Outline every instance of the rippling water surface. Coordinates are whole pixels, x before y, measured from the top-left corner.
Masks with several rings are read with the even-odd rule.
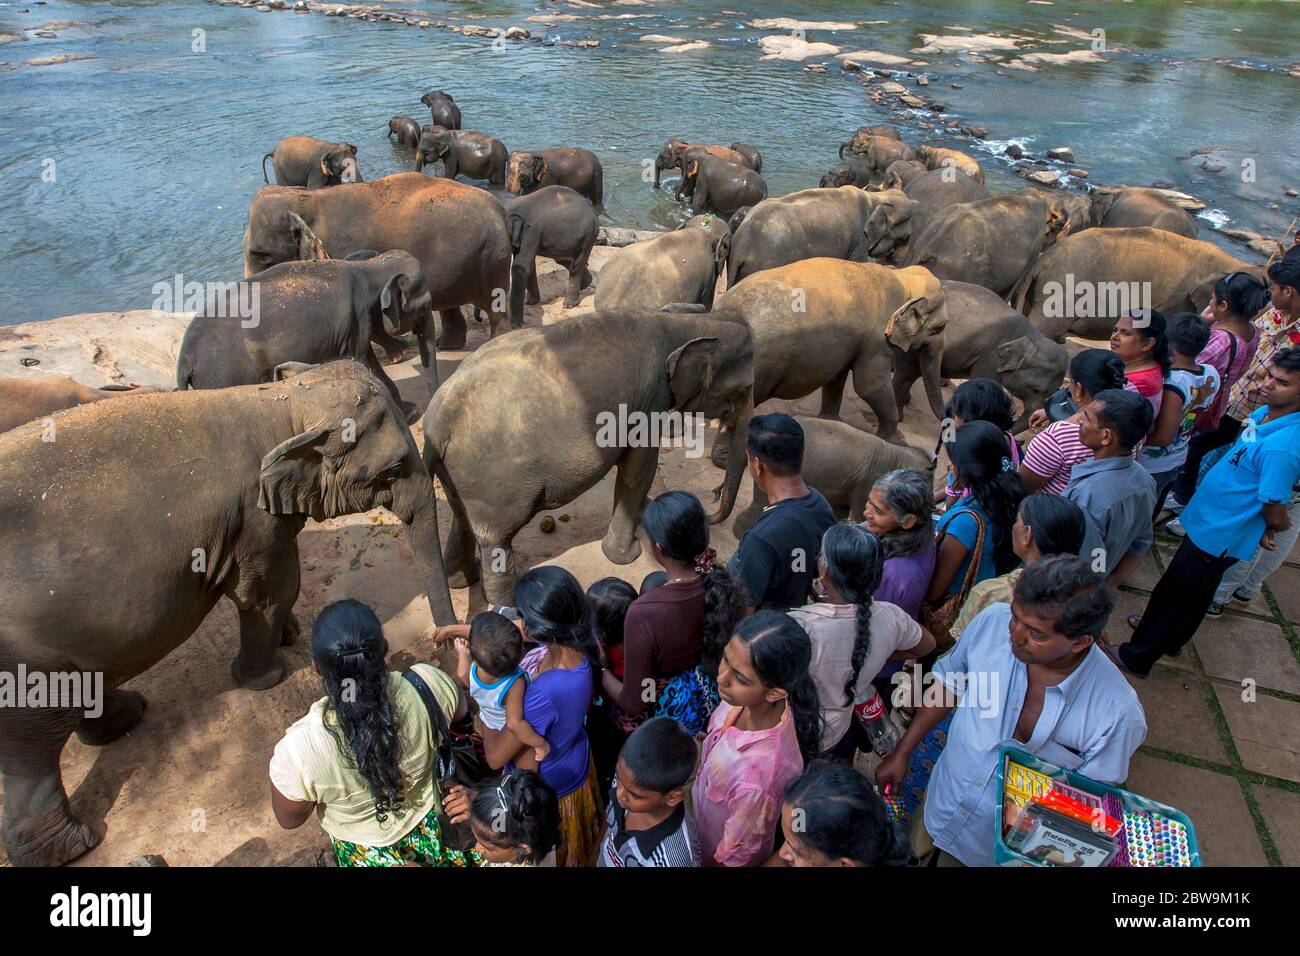
[[[786,31],[748,26],[758,16],[854,22],[853,31],[808,30],[808,40],[905,55],[928,34],[997,33],[1037,38],[1040,52],[1064,52],[1088,45],[1055,28],[1104,32],[1110,49],[1102,63],[1051,66],[1027,73],[953,53],[928,57],[929,96],[946,104],[948,115],[989,128],[990,152],[979,153],[995,190],[1020,185],[994,153],[1013,138],[1031,151],[1068,143],[1093,182],[1144,185],[1161,179],[1208,202],[1203,236],[1218,222],[1278,235],[1300,209],[1283,191],[1300,183],[1295,39],[1300,4],[1243,2],[1025,3],[1012,0],[967,3],[732,0],[643,3],[419,2],[393,4],[453,23],[518,24],[557,39],[599,39],[599,48],[511,44],[500,53],[488,41],[441,30],[186,2],[54,0],[44,5],[0,1],[0,33],[26,31],[57,20],[86,25],[56,28],[57,37],[0,44],[0,140],[4,145],[0,184],[0,325],[87,311],[148,307],[153,284],[179,274],[202,281],[240,276],[242,231],[249,201],[263,183],[260,159],[284,135],[303,133],[356,143],[367,179],[411,167],[411,157],[385,137],[388,117],[404,113],[427,123],[419,95],[438,86],[455,94],[468,128],[491,132],[513,149],[577,144],[595,150],[605,167],[606,211],[614,224],[661,228],[681,221],[682,209],[641,181],[643,165],[667,135],[757,145],[765,154],[764,174],[774,195],[811,186],[834,160],[836,145],[860,124],[901,118],[868,100],[864,87],[827,57],[828,75],[808,73],[799,63],[760,60],[759,38]],[[648,33],[709,40],[710,49],[673,56],[638,38]],[[1218,146],[1225,171],[1215,174],[1179,157],[1204,146]],[[25,65],[33,57],[67,53],[95,58],[48,66]],[[904,115],[908,139],[943,138]],[[525,17],[559,13],[581,19],[529,24]],[[192,52],[193,30],[204,30],[206,52]],[[1242,181],[1242,160],[1251,161],[1256,181]]]

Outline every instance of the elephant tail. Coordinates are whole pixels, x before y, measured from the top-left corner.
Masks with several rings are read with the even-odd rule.
[[[192,387],[194,376],[194,362],[192,354],[182,351],[178,363],[176,375],[177,390],[184,391]]]
[[[272,152],[265,154],[262,160],[262,170],[264,177],[264,182],[269,185],[269,178],[268,178],[265,165],[266,161],[274,156],[274,150]]]
[[[1023,315],[1028,315],[1026,309],[1031,297],[1031,291],[1036,280],[1038,263],[1035,259],[1017,281],[1008,295],[1007,300],[1011,307]]]

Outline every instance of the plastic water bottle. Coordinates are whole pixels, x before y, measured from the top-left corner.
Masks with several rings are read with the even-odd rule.
[[[884,702],[878,691],[873,688],[872,696],[866,701],[855,706],[854,710],[864,727],[871,742],[873,750],[881,757],[887,757],[898,745],[898,733],[892,722],[887,719]]]

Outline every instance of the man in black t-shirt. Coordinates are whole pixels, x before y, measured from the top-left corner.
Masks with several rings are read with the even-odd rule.
[[[753,479],[770,503],[742,538],[728,570],[746,589],[751,608],[786,610],[806,604],[812,581],[817,575],[821,536],[836,520],[831,507],[819,492],[808,487],[800,476],[804,450],[804,432],[791,416],[777,413],[751,418],[747,436],[747,465]]]

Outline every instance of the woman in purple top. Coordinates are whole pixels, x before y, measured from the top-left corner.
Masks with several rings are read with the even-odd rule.
[[[930,584],[936,560],[935,539],[931,518],[934,504],[931,480],[920,472],[909,469],[897,469],[880,476],[871,490],[863,516],[868,529],[882,541],[885,558],[880,586],[874,591],[874,600],[893,604],[901,608],[914,619],[919,620],[920,607]]]
[[[550,744],[550,752],[536,769],[559,797],[561,839],[556,851],[556,866],[593,866],[603,827],[597,780],[584,723],[593,695],[595,675],[599,674],[597,643],[594,634],[591,607],[579,583],[565,568],[545,565],[526,572],[515,586],[514,598],[524,636],[539,643],[544,650],[535,675],[524,695],[524,718]],[[507,729],[495,732],[480,725],[488,763],[496,770],[509,764],[531,770],[534,752]]]

